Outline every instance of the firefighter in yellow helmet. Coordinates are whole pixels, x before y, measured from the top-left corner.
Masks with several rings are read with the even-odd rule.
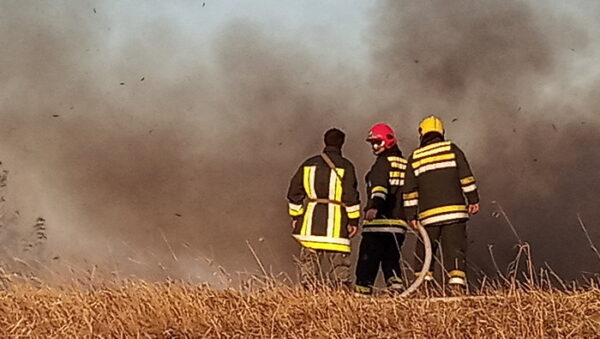
[[[336,286],[351,287],[350,259],[349,255],[351,251],[350,240],[357,232],[360,213],[360,204],[354,165],[347,159],[342,156],[342,147],[346,135],[340,130],[334,128],[327,131],[324,136],[325,147],[321,154],[312,157],[303,162],[292,178],[287,195],[289,215],[292,219],[293,236],[302,246],[300,255],[297,262],[299,270],[301,283],[306,287],[313,287],[315,283],[328,282]]]
[[[470,214],[476,214],[479,210],[479,197],[475,179],[464,154],[458,146],[452,142],[444,139],[445,132],[443,122],[435,116],[429,116],[421,121],[419,125],[420,147],[413,152],[408,160],[403,196],[406,215],[410,224],[415,228],[418,222],[425,227],[431,240],[434,254],[439,248],[441,261],[444,265],[445,272],[448,276],[448,285],[466,287],[466,252],[467,248],[466,229],[466,223]],[[424,258],[424,250],[422,245],[417,247],[418,262]],[[432,280],[432,271],[425,279]]]

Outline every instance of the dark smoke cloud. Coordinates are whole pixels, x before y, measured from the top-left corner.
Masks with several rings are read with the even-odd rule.
[[[570,276],[594,269],[594,260],[576,223],[576,212],[589,222],[590,234],[597,240],[595,194],[600,186],[596,173],[600,163],[588,152],[599,146],[597,115],[589,115],[599,103],[593,89],[575,96],[568,86],[574,79],[565,69],[572,49],[586,50],[585,28],[523,2],[427,2],[389,1],[376,6],[367,36],[372,52],[371,69],[355,69],[350,62],[342,66],[321,58],[296,37],[271,35],[263,25],[239,20],[226,23],[213,38],[209,49],[165,17],[141,24],[124,37],[117,28],[126,17],[106,4],[94,14],[92,2],[63,2],[51,7],[41,2],[0,4],[1,13],[12,13],[0,23],[0,33],[8,45],[0,57],[3,102],[0,107],[0,156],[11,173],[9,197],[23,212],[24,225],[32,224],[39,213],[48,219],[48,254],[84,266],[94,264],[126,276],[208,279],[215,268],[207,266],[206,257],[233,270],[256,269],[245,240],[249,241],[273,271],[291,270],[290,254],[297,248],[289,236],[284,198],[289,178],[302,159],[319,150],[322,131],[335,125],[350,133],[346,153],[363,173],[373,158],[361,139],[371,123],[387,120],[397,127],[406,153],[416,144],[415,126],[419,119],[430,113],[440,114],[448,124],[448,134],[464,148],[481,183],[485,214],[471,222],[473,264],[491,270],[486,244],[492,243],[501,263],[512,259],[515,240],[503,220],[490,216],[495,207],[490,201],[500,202],[524,239],[532,241],[537,259],[547,261],[560,273]]]
[[[589,152],[600,147],[597,89],[593,88],[573,95],[571,86],[581,75],[568,73],[573,51],[586,51],[588,41],[585,27],[568,18],[560,17],[538,3],[517,1],[429,1],[425,2],[389,1],[376,12],[372,41],[375,70],[371,83],[391,98],[385,111],[400,112],[411,125],[424,115],[434,113],[445,118],[449,136],[457,141],[467,153],[480,182],[484,213],[471,223],[471,259],[476,266],[490,268],[486,244],[492,244],[500,262],[507,263],[515,256],[512,247],[516,240],[503,217],[496,219],[489,215],[501,216],[498,205],[506,212],[523,240],[531,243],[537,264],[548,263],[564,276],[575,277],[582,271],[596,272],[598,265],[577,223],[577,213],[582,213],[595,240],[600,237],[596,223],[599,215],[595,207],[600,183],[597,174],[600,161]]]

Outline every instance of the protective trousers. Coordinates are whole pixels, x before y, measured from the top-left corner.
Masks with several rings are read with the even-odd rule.
[[[300,281],[305,288],[313,288],[317,286],[325,284],[334,287],[351,287],[351,279],[350,268],[351,264],[350,255],[346,253],[320,250],[314,250],[303,247],[298,258],[296,258],[296,263],[298,268]]]
[[[434,264],[437,262],[442,263],[446,274],[451,277],[456,276],[465,277],[466,267],[466,252],[467,248],[466,227],[466,222],[461,222],[452,224],[424,226],[429,236],[432,246],[432,252],[435,258],[432,262],[430,270],[433,274]],[[415,264],[415,270],[419,270],[422,266],[425,254],[424,248],[423,244],[419,241],[416,248],[417,258]],[[439,248],[440,255],[436,255]]]
[[[362,293],[368,294],[372,292],[372,287],[375,282],[380,266],[383,272],[386,284],[401,283],[402,274],[400,263],[402,245],[406,236],[402,233],[380,232],[363,232],[359,250],[359,254],[356,271],[356,291]]]

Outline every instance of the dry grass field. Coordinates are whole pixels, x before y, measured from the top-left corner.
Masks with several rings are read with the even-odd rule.
[[[518,288],[490,288],[473,296],[458,298],[425,298],[422,294],[401,298],[382,295],[370,298],[356,297],[346,292],[336,292],[324,289],[314,292],[279,284],[257,286],[247,291],[214,289],[206,286],[175,282],[151,283],[140,281],[109,281],[87,285],[50,287],[18,282],[6,283],[0,294],[0,332],[3,337],[127,337],[264,338],[469,338],[486,337],[509,338],[574,337],[587,338],[600,337],[600,289],[593,282],[587,288],[575,288],[564,291],[548,288],[522,286]]]

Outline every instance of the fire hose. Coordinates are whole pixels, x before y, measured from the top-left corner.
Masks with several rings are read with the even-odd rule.
[[[420,271],[417,275],[417,279],[405,290],[400,294],[400,297],[405,297],[417,290],[418,288],[423,282],[426,276],[429,271],[432,259],[432,249],[430,240],[426,231],[424,227],[419,223],[417,223],[418,226],[416,230],[413,229],[420,237],[425,249],[425,256],[422,267]]]

